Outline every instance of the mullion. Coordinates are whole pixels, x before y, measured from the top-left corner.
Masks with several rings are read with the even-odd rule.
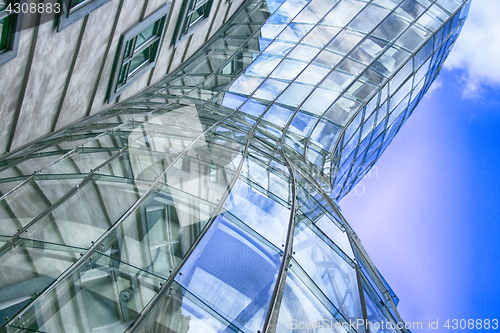
[[[141,63],[138,67],[134,69],[130,72],[130,69],[133,58],[131,60],[129,63],[129,71],[127,77],[127,79],[132,77],[134,76],[143,68],[148,64],[151,63],[151,57],[152,53],[150,49],[149,52],[145,61]],[[145,49],[143,50],[136,55],[138,55],[143,52],[147,50]],[[150,45],[149,47],[153,46],[154,45]]]
[[[147,28],[140,32],[135,38],[136,42],[134,43],[134,47],[133,51],[135,52],[140,50],[143,46],[147,44],[148,45],[152,44],[159,36],[161,32],[163,26],[164,20],[164,18],[160,18],[160,19],[156,21]],[[136,49],[137,40],[139,36],[140,36],[147,30],[151,27],[152,25],[153,27],[153,35],[148,39],[147,39],[140,45],[138,49]]]
[[[131,63],[134,57],[138,54],[142,52],[147,48],[152,46],[152,45],[159,40],[159,36],[157,35],[149,40],[147,41],[136,50],[135,51],[135,46],[137,41],[138,35],[131,40],[132,44],[128,47],[130,47],[130,54],[124,59],[122,63],[121,69],[122,71],[124,66],[128,66],[127,67],[124,77],[124,81],[121,85],[125,84],[129,78],[134,75],[131,75],[130,70]],[[145,65],[141,63],[141,65],[133,71],[135,72]],[[149,63],[151,60],[151,56],[150,54],[148,61]]]
[[[211,0],[207,0],[202,2],[201,1],[198,5],[196,0],[193,0],[193,7],[192,11],[194,11],[198,9],[208,3]]]
[[[69,14],[71,14],[82,8],[92,1],[93,0],[85,0],[81,2],[80,2],[75,5],[71,7],[71,0],[70,0],[68,4],[69,10]]]
[[[191,21],[189,26],[190,28],[200,21],[204,19],[206,14],[205,12],[205,8],[204,8],[207,4],[208,3],[204,3],[204,4],[194,9],[191,13],[191,17],[192,17],[194,13],[198,13],[200,15],[193,21]],[[201,12],[197,12],[200,10],[202,10]]]
[[[159,40],[159,36],[157,35],[147,40],[149,41],[144,42],[137,50],[134,50],[133,49],[131,58],[133,58],[135,54],[140,53],[153,44],[157,41]],[[135,41],[134,43],[134,48],[135,46]],[[134,38],[136,40],[137,38],[138,37]]]
[[[196,0],[191,1],[191,5],[187,15],[187,18],[185,23],[184,32],[185,33],[196,24],[203,19],[206,15],[204,9],[200,16],[193,21],[193,15],[200,9],[208,4],[209,0],[203,2],[199,4],[196,3]]]
[[[132,58],[128,59],[127,59],[122,62],[126,63],[122,65],[120,69],[120,72],[118,78],[118,86],[122,86],[126,84],[127,83],[128,75],[129,70]],[[124,67],[126,67],[125,70],[124,72]],[[124,73],[122,77],[122,72]]]
[[[122,80],[124,82],[122,82],[118,84],[123,85],[127,83],[129,77],[129,73],[131,62],[134,57],[134,55],[135,51],[134,51],[137,39],[137,36],[136,36],[130,40],[127,44],[129,44],[127,52],[129,53],[126,58],[123,59],[121,69],[120,75],[124,68],[124,66],[127,66],[124,73]]]

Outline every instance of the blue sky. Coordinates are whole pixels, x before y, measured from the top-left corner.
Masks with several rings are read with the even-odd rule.
[[[473,0],[468,21],[438,80],[393,141],[372,172],[358,184],[358,188],[340,202],[340,206],[378,268],[401,299],[399,309],[404,320],[424,323],[424,329],[413,332],[440,332],[453,331],[442,327],[447,319],[500,319],[500,175],[500,37],[500,0]],[[439,330],[428,330],[428,322],[439,320]]]

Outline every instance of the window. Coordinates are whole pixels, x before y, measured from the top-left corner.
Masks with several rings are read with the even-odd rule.
[[[12,12],[7,11],[7,2],[4,0],[0,0],[0,66],[7,62],[16,57],[19,40],[20,32],[20,18],[18,19],[19,15]]]
[[[240,51],[240,53],[237,53],[235,57],[231,60],[223,67],[220,69],[221,74],[226,75],[236,75],[240,73],[243,69],[244,66],[243,61],[243,55]]]
[[[118,49],[112,79],[110,85],[110,90],[108,102],[119,96],[123,91],[141,76],[155,65],[163,34],[165,25],[166,17],[170,9],[170,2],[133,27],[122,36]]]
[[[63,12],[59,18],[58,31],[60,31],[82,18],[111,0],[62,0],[62,4]]]
[[[178,31],[176,35],[176,40],[174,40],[174,44],[179,41],[182,41],[193,33],[209,15],[213,0],[189,0],[184,2],[183,13],[180,17],[178,25]]]

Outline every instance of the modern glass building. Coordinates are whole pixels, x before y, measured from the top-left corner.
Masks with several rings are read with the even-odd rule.
[[[156,85],[102,113],[83,120],[4,156],[0,162],[0,324],[8,332],[410,332],[396,310],[399,300],[372,263],[356,235],[341,214],[337,204],[373,166],[433,82],[462,27],[470,3],[465,0],[248,0],[194,56]],[[189,23],[208,10],[204,2],[189,9]]]

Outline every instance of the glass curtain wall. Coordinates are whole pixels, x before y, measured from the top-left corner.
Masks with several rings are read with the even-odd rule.
[[[435,79],[466,18],[468,2],[460,0],[290,0],[278,1],[248,0],[199,52],[156,86],[106,112],[90,118],[1,158],[0,166],[0,324],[9,332],[288,332],[304,331],[363,332],[384,332],[408,332],[397,312],[397,297],[373,265],[353,230],[341,215],[336,204],[374,164]],[[382,320],[392,324],[376,328]]]

